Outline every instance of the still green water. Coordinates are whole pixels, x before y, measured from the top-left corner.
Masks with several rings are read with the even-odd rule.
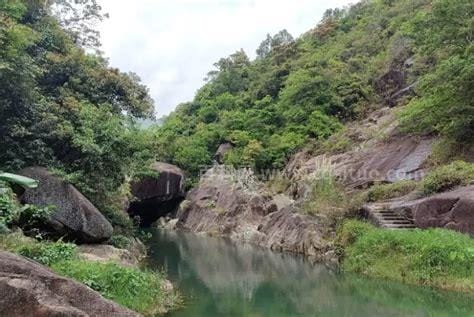
[[[182,232],[155,230],[150,243],[151,247],[149,265],[153,268],[164,268],[171,280],[184,296],[185,308],[171,314],[172,317],[212,317],[216,316],[231,317],[235,316],[256,317],[305,316],[337,317],[352,316],[388,317],[461,316],[474,316],[474,298],[464,295],[382,281],[371,280],[352,275],[335,273],[322,265],[312,265],[300,257],[263,250],[249,245],[236,243],[220,238],[214,238]]]

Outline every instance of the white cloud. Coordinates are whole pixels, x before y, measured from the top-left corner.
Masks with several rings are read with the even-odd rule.
[[[315,26],[326,9],[344,6],[357,0],[344,0],[321,1],[309,0],[166,0],[137,0],[133,1],[113,0],[99,0],[105,12],[109,13],[111,17],[99,26],[102,36],[103,50],[113,66],[118,67],[123,71],[131,71],[137,73],[149,88],[156,104],[156,111],[159,116],[170,113],[178,103],[191,100],[198,88],[202,86],[204,77],[218,59],[229,55],[242,47],[252,58],[256,48],[268,33],[273,34],[285,28],[295,37]]]

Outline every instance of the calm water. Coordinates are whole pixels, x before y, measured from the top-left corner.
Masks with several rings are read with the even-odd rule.
[[[207,317],[222,316],[226,317],[239,316],[259,317],[300,316],[330,316],[339,317],[350,316],[415,317],[432,316],[474,316],[474,298],[452,293],[443,293],[427,289],[365,279],[351,275],[337,274],[320,265],[311,265],[299,257],[271,252],[247,245],[234,243],[225,239],[205,237],[188,233],[163,231],[156,230],[151,240],[150,265],[156,268],[164,268],[173,282],[184,296],[186,307],[172,314],[171,317]]]

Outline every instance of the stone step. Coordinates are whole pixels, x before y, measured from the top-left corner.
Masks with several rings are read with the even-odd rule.
[[[401,215],[397,213],[391,212],[393,213],[380,213],[374,212],[371,214],[383,217],[391,216],[404,217],[406,216],[402,215]]]
[[[371,206],[370,212],[371,216],[380,227],[388,229],[412,229],[417,228],[412,218],[408,216],[402,215],[392,210],[388,209],[386,205]]]
[[[375,216],[381,218],[399,218],[406,219],[406,217],[400,215],[392,214],[394,215],[382,214],[372,214]]]
[[[413,225],[413,222],[404,220],[392,221],[382,221],[384,220],[380,221],[382,225],[398,224],[402,224]]]
[[[381,226],[384,228],[393,229],[412,229],[417,227],[413,224],[385,224]]]

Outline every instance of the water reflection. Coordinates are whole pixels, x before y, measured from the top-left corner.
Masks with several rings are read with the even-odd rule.
[[[302,258],[255,248],[249,245],[234,243],[225,239],[204,237],[182,232],[155,231],[151,242],[150,263],[151,267],[164,267],[173,281],[185,295],[187,305],[185,309],[173,314],[173,316],[335,316],[401,316],[474,316],[474,307],[473,298],[458,294],[439,292],[433,290],[365,279],[350,275],[337,274],[320,265],[313,266],[305,262]]]

